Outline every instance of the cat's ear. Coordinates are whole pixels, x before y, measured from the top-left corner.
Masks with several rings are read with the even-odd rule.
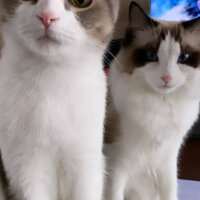
[[[131,2],[129,9],[129,26],[133,27],[137,27],[143,29],[147,29],[151,28],[156,27],[158,26],[158,22],[157,22],[147,15],[143,9],[135,2]]]
[[[190,31],[194,31],[200,33],[200,17],[197,17],[197,18],[187,21],[182,22],[182,26],[187,30]]]

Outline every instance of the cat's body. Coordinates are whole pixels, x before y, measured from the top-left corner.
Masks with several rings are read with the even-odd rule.
[[[102,194],[104,167],[104,159],[102,153],[102,144],[106,89],[105,76],[102,70],[102,56],[116,19],[117,7],[112,6],[113,2],[94,0],[91,5],[86,4],[86,8],[76,8],[67,0],[64,5],[63,1],[38,0],[40,1],[25,2],[18,6],[8,21],[3,25],[3,34],[4,42],[3,57],[0,64],[0,146],[6,173],[9,180],[11,192],[17,200],[101,200]],[[110,17],[106,26],[104,20],[101,16]]]
[[[125,38],[122,42],[122,48],[117,58],[120,64],[116,60],[112,65],[109,78],[110,94],[110,103],[108,112],[107,123],[106,140],[108,143],[105,148],[105,152],[107,156],[108,166],[107,190],[106,200],[177,200],[177,159],[179,150],[184,138],[197,118],[199,113],[200,91],[199,85],[200,81],[199,59],[200,51],[199,47],[200,42],[198,38],[198,25],[200,18],[193,22],[177,23],[156,22],[145,15],[137,5],[133,3],[131,9],[130,17],[131,21],[131,26]],[[193,58],[185,63],[177,62],[183,59],[180,55],[188,53]]]
[[[80,176],[87,176],[82,180],[88,182],[80,183],[80,189],[89,186],[88,190],[96,184],[91,180],[93,176],[101,184],[103,172],[103,158],[101,154],[101,146],[103,126],[105,93],[106,91],[105,78],[101,68],[101,60],[99,55],[91,51],[87,50],[91,57],[89,63],[83,60],[71,63],[62,59],[62,63],[51,64],[40,60],[36,61],[32,59],[32,55],[24,54],[18,61],[19,55],[15,60],[13,55],[12,62],[6,55],[6,51],[4,48],[4,54],[1,65],[5,62],[7,70],[1,68],[0,72],[2,73],[0,84],[1,102],[3,105],[0,109],[1,117],[1,146],[4,164],[11,184],[11,188],[15,189],[14,194],[22,189],[39,194],[36,188],[32,188],[31,184],[37,184],[38,189],[42,191],[48,190],[48,197],[42,196],[32,198],[43,199],[73,199],[73,196],[68,196],[73,186],[78,180]],[[15,70],[11,67],[17,65],[29,66],[25,69]],[[84,53],[76,51],[77,56],[81,57]],[[83,195],[79,190],[74,195]],[[103,186],[99,185],[98,191]],[[28,194],[26,199],[31,199]],[[95,191],[94,196],[99,192]]]
[[[120,127],[119,132],[120,136],[115,144],[107,145],[106,149],[108,157],[108,167],[114,179],[109,185],[115,188],[110,187],[111,191],[115,198],[107,199],[110,200],[124,200],[121,195],[125,194],[127,200],[149,200],[153,199],[166,200],[176,200],[176,162],[179,149],[185,135],[191,127],[198,115],[199,101],[188,102],[188,99],[184,95],[183,91],[173,96],[168,97],[164,97],[153,95],[147,91],[143,91],[143,87],[137,87],[138,81],[134,83],[131,79],[133,85],[129,89],[127,86],[129,77],[122,77],[112,69],[110,80],[115,82],[116,91],[113,91],[116,99],[118,98],[116,105],[121,105],[118,111]],[[161,198],[156,197],[160,191]],[[118,90],[121,86],[121,92]],[[125,96],[127,100],[123,100]]]

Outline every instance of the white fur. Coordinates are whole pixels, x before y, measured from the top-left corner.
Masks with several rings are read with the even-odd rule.
[[[104,118],[106,85],[101,63],[103,52],[92,43],[82,27],[78,23],[73,13],[64,9],[63,1],[41,0],[34,7],[28,3],[24,3],[17,9],[17,13],[10,22],[4,25],[3,30],[5,45],[3,52],[3,58],[0,63],[0,144],[5,167],[10,183],[10,188],[18,200],[101,200],[102,195],[104,160],[102,153],[103,122]],[[43,37],[45,32],[43,25],[36,16],[43,11],[53,11],[60,19],[52,24],[48,34],[53,40],[46,41]]]
[[[106,146],[105,151],[108,158],[108,166],[109,172],[107,186],[107,200],[177,200],[177,158],[180,147],[186,134],[197,118],[199,110],[200,90],[199,91],[200,77],[200,70],[184,65],[177,64],[177,60],[180,53],[180,45],[174,41],[169,34],[161,44],[158,53],[159,59],[159,63],[150,63],[141,68],[136,68],[131,75],[123,73],[117,70],[118,63],[114,61],[110,75],[110,81],[111,93],[115,108],[119,116],[120,124],[120,135],[117,142]],[[160,78],[165,73],[170,73],[172,80],[168,88],[163,87],[164,84]]]
[[[158,51],[159,61],[159,62],[147,64],[146,68],[144,71],[145,78],[148,83],[152,86],[152,88],[159,92],[164,94],[172,92],[182,85],[184,84],[186,77],[185,75],[191,71],[193,71],[191,67],[187,67],[187,68],[181,66],[177,64],[177,60],[180,54],[180,46],[178,42],[174,42],[176,41],[168,34],[165,40],[161,43]],[[172,77],[172,81],[169,83],[167,87],[165,87],[165,83],[162,81],[161,77],[165,75],[168,75]]]

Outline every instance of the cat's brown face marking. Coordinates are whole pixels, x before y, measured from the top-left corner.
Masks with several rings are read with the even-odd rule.
[[[200,18],[198,19],[186,22],[171,22],[157,21],[150,18],[139,10],[136,17],[134,12],[133,16],[130,16],[130,25],[127,29],[125,36],[122,42],[122,46],[121,53],[126,52],[126,57],[130,59],[129,61],[125,60],[126,63],[122,63],[122,66],[126,66],[122,71],[129,73],[133,72],[134,68],[142,67],[146,65],[149,61],[149,57],[148,53],[151,53],[153,57],[157,54],[162,41],[165,41],[168,36],[172,38],[174,42],[179,44],[181,49],[180,56],[184,54],[189,54],[189,59],[184,64],[194,68],[200,67],[200,36],[199,38],[200,30]],[[154,58],[154,62],[155,61],[159,62],[159,59]],[[127,65],[127,61],[130,64]],[[137,12],[136,10],[133,11]],[[136,18],[139,17],[139,19]]]
[[[198,36],[191,32],[183,28],[182,23],[176,23],[172,24],[159,24],[158,27],[155,27],[147,32],[140,33],[140,32],[134,34],[142,34],[139,36],[140,40],[136,41],[137,39],[137,35],[136,38],[131,43],[124,45],[128,48],[132,48],[133,61],[133,65],[136,67],[141,67],[145,65],[148,61],[146,57],[146,52],[151,52],[158,53],[159,45],[160,47],[161,42],[165,40],[167,35],[171,35],[175,42],[179,42],[181,50],[181,54],[190,54],[190,57],[186,64],[195,68],[199,66],[200,64],[200,40]],[[196,42],[192,44],[190,39],[189,41],[188,38],[193,38]],[[141,37],[145,38],[147,39],[141,40],[141,39]]]

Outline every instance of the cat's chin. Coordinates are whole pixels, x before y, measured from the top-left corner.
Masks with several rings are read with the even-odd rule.
[[[53,46],[58,46],[62,45],[62,42],[55,38],[50,36],[51,35],[45,35],[43,36],[39,38],[38,38],[37,42],[41,44],[39,45],[46,46],[44,45],[48,46],[52,45]]]
[[[158,93],[162,95],[166,95],[172,93],[176,90],[178,89],[178,87],[170,86],[165,87],[167,86],[160,86],[158,87],[152,87],[153,90]]]
[[[24,41],[26,48],[30,51],[38,55],[45,57],[52,57],[57,56],[62,54],[66,54],[68,47],[69,49],[70,44],[62,43],[62,41],[60,41],[54,38],[48,37],[44,36],[46,37],[41,37],[37,39],[30,41],[31,40]]]

